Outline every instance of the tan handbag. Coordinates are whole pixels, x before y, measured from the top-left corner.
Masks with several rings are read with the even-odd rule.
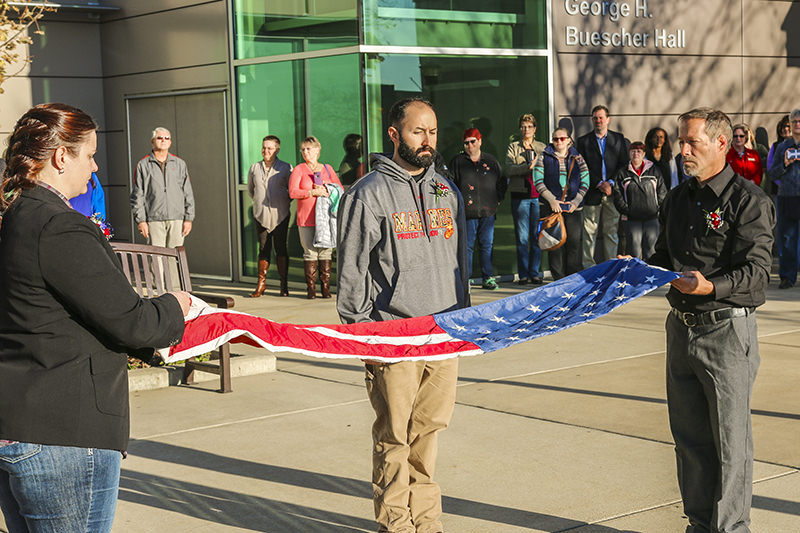
[[[564,245],[567,238],[567,233],[562,213],[558,212],[540,218],[538,226],[537,236],[539,248],[543,251],[552,251],[557,249]],[[574,158],[567,173],[567,182],[562,192],[562,196],[560,202],[563,203],[565,199],[569,182],[569,177],[574,166]]]

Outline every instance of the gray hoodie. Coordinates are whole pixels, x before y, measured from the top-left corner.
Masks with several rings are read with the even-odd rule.
[[[418,182],[386,156],[371,153],[369,162],[374,170],[356,182],[342,198],[339,209],[337,270],[338,274],[337,308],[343,323],[379,321],[428,315],[469,306],[468,270],[466,266],[466,244],[465,217],[461,195],[453,183],[435,172],[431,165]],[[443,186],[444,194],[436,193]]]

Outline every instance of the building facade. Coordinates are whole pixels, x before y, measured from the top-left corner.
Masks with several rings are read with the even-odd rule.
[[[135,239],[128,203],[133,167],[149,150],[150,130],[161,125],[173,131],[173,152],[187,160],[196,196],[197,220],[186,245],[193,272],[228,279],[247,279],[255,273],[256,245],[246,190],[247,168],[260,158],[261,138],[270,133],[282,138],[281,158],[293,164],[300,162],[299,142],[312,134],[322,142],[321,160],[337,168],[344,157],[343,140],[349,134],[362,135],[362,153],[389,150],[385,120],[389,105],[399,97],[422,94],[435,104],[440,122],[439,149],[447,160],[461,150],[461,134],[466,127],[477,126],[484,135],[483,149],[503,160],[508,142],[517,131],[517,116],[528,111],[538,117],[537,139],[547,141],[554,125],[565,125],[577,136],[590,129],[589,112],[596,103],[610,107],[613,127],[632,140],[642,140],[649,127],[663,126],[675,141],[677,115],[693,106],[716,106],[752,126],[763,145],[774,141],[777,120],[800,103],[794,91],[800,80],[800,40],[792,35],[793,22],[800,22],[800,2],[752,0],[710,0],[706,2],[639,0],[270,0],[105,0],[102,4],[73,2],[43,22],[44,35],[32,44],[33,65],[19,77],[8,81],[0,98],[0,134],[6,135],[19,115],[36,102],[61,100],[86,109],[100,122],[100,177],[107,191],[109,214],[119,240]],[[496,247],[513,247],[513,233],[508,206],[500,206]],[[514,272],[514,263],[495,265],[500,273]],[[300,256],[295,230],[290,233],[295,258]]]

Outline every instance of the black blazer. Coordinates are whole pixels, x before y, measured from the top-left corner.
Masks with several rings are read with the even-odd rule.
[[[42,187],[25,190],[5,213],[0,231],[0,438],[33,443],[126,450],[129,434],[129,416],[126,350],[147,347],[163,347],[177,343],[183,335],[183,316],[177,301],[171,294],[148,300],[140,299],[122,273],[118,259],[97,226],[86,217],[68,207],[56,194]]]
[[[584,205],[599,205],[604,194],[597,187],[602,180],[602,162],[604,158],[606,165],[606,176],[608,180],[613,180],[618,173],[626,169],[629,162],[629,143],[621,133],[608,130],[604,155],[600,151],[594,130],[578,138],[577,143],[577,150],[583,157],[587,165],[590,176],[589,188],[584,200]]]

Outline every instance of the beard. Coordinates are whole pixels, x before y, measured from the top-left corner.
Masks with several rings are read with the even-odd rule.
[[[687,161],[685,158],[683,162],[682,161],[683,172],[686,176],[697,177],[699,169],[698,165],[696,161]]]
[[[418,168],[427,168],[433,164],[436,154],[436,150],[426,144],[416,150],[412,149],[404,140],[402,134],[399,135],[398,155],[406,162]],[[425,155],[420,155],[421,152],[426,152],[426,151],[430,153]]]

